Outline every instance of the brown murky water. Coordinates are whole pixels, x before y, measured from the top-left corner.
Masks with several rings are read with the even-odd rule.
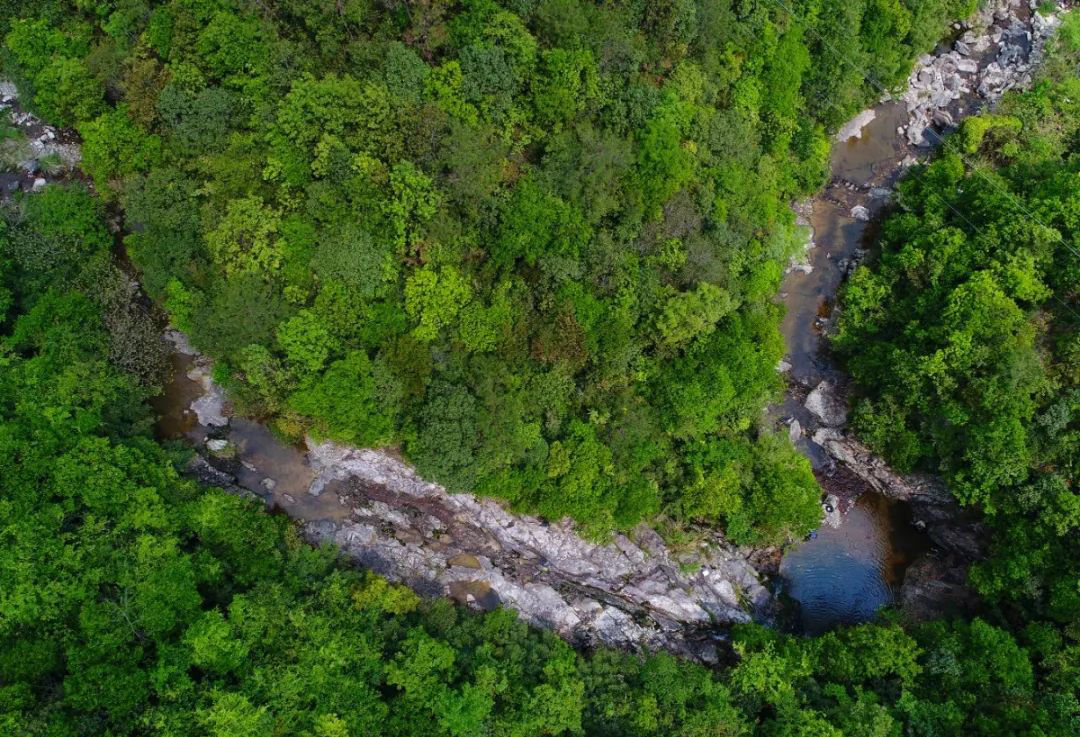
[[[879,610],[893,602],[908,565],[929,549],[929,540],[910,524],[910,512],[906,505],[892,502],[875,492],[862,495],[838,528],[823,527],[810,539],[790,550],[782,560],[780,574],[786,582],[785,592],[799,604],[802,629],[806,634],[819,634],[837,625],[852,624],[872,619]]]
[[[348,517],[349,509],[341,504],[338,489],[339,482],[330,482],[319,496],[307,492],[316,474],[307,463],[305,450],[278,439],[265,425],[238,417],[231,418],[227,428],[219,429],[199,425],[197,416],[190,408],[192,402],[203,394],[202,385],[188,378],[187,373],[193,366],[192,357],[174,351],[170,357],[170,378],[164,385],[162,394],[152,399],[151,404],[158,416],[156,427],[157,435],[164,440],[187,440],[205,454],[205,442],[212,437],[228,440],[234,453],[233,457],[222,463],[235,478],[238,486],[253,492],[266,502],[268,507],[284,511],[291,517],[307,521],[328,520],[340,521]]]

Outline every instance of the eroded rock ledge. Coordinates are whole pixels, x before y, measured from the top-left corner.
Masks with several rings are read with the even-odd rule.
[[[224,394],[211,378],[209,362],[190,347],[182,335],[172,332],[166,337],[192,361],[186,376],[199,390],[189,406],[198,421],[197,443],[203,454],[191,468],[205,481],[251,492],[300,521],[310,541],[335,543],[349,559],[430,596],[449,596],[474,608],[512,607],[531,624],[547,627],[579,645],[599,644],[637,650],[665,650],[707,661],[715,659],[715,639],[723,625],[770,617],[773,601],[751,559],[755,551],[734,547],[713,532],[690,551],[673,551],[655,531],[643,525],[602,545],[584,539],[569,520],[551,524],[536,517],[512,514],[501,503],[469,494],[454,494],[421,478],[406,464],[385,451],[356,449],[308,438],[304,450],[284,449],[291,457],[287,468],[258,465],[267,455],[267,433],[261,429],[258,450],[230,427],[229,408]],[[290,488],[283,481],[285,475],[294,481]]]

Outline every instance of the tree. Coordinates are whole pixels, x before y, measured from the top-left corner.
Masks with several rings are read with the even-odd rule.
[[[160,162],[160,138],[144,134],[132,121],[126,106],[121,105],[91,121],[78,126],[79,133],[83,138],[83,168],[90,174],[100,192],[109,192],[114,179],[145,172]]]
[[[82,61],[74,58],[56,58],[44,67],[34,78],[36,92],[34,100],[43,117],[61,126],[72,126],[79,122],[93,120],[104,108],[104,88],[100,81],[91,75]]]
[[[224,269],[227,274],[250,273],[268,274],[278,269],[281,264],[280,244],[277,237],[281,222],[280,213],[266,205],[258,195],[228,201],[225,213],[215,228],[206,234],[207,246],[211,255]]]
[[[393,166],[389,178],[392,197],[387,203],[387,215],[390,219],[395,244],[399,250],[416,250],[421,237],[424,224],[434,216],[441,202],[434,188],[432,180],[407,160]]]
[[[706,282],[700,282],[694,291],[682,292],[673,295],[667,302],[657,319],[657,328],[660,335],[660,344],[671,347],[678,347],[695,338],[706,336],[715,329],[718,321],[737,307],[732,297],[724,290]]]
[[[415,272],[407,281],[405,287],[405,305],[407,313],[417,323],[412,334],[419,340],[427,342],[434,341],[438,336],[441,328],[452,323],[460,310],[471,299],[471,288],[464,278],[454,267],[446,266],[439,269],[428,267]]]
[[[500,235],[494,246],[492,255],[497,264],[510,265],[520,258],[530,265],[535,264],[543,256],[557,255],[574,258],[583,250],[590,236],[588,227],[577,210],[546,190],[536,180],[526,179],[516,186],[511,200],[504,210]]]
[[[157,103],[157,113],[169,131],[172,142],[179,150],[192,155],[198,155],[220,151],[223,147],[237,111],[237,99],[233,93],[219,87],[207,87],[195,92],[175,83],[169,83],[162,90]]]
[[[302,378],[319,373],[335,347],[331,335],[315,313],[310,310],[302,310],[279,326],[276,332],[277,342],[284,352],[289,363]]]
[[[289,400],[290,407],[301,414],[319,418],[316,427],[320,434],[362,447],[375,447],[389,443],[394,429],[391,418],[384,413],[376,400],[371,361],[363,351],[349,351],[343,359],[332,362],[323,375],[293,394]]]

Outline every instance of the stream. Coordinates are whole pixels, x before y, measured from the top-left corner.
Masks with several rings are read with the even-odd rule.
[[[931,549],[934,544],[967,552],[976,545],[953,534],[965,524],[960,513],[940,514],[941,503],[927,516],[925,505],[910,506],[910,485],[881,483],[880,471],[841,451],[858,443],[845,438],[847,378],[830,360],[826,337],[835,320],[835,297],[846,275],[864,256],[876,223],[890,206],[894,186],[909,166],[926,158],[963,118],[991,105],[1009,88],[1026,85],[1057,19],[1037,17],[1030,4],[1016,0],[991,1],[969,23],[953,26],[957,37],[921,59],[911,74],[906,91],[896,99],[885,100],[856,118],[837,135],[831,154],[831,182],[815,199],[794,205],[798,220],[813,231],[804,262],[789,269],[778,296],[787,311],[781,327],[788,351],[782,369],[788,373],[789,392],[783,404],[772,411],[773,418],[787,427],[792,441],[808,457],[825,492],[825,524],[806,541],[789,549],[779,565],[783,592],[797,603],[803,632],[814,635],[837,625],[871,620],[880,609],[896,602],[904,587],[907,568],[928,554],[943,557],[943,551]],[[961,570],[945,572],[959,583],[937,588],[948,593],[945,601],[930,602],[929,612],[942,613],[968,599]],[[919,582],[911,581],[905,603],[918,598]],[[935,517],[932,540],[927,531],[926,516]],[[935,567],[919,565],[920,575]]]
[[[845,376],[829,362],[825,340],[833,319],[833,299],[848,270],[862,257],[865,235],[890,202],[891,189],[905,168],[933,150],[924,132],[932,125],[946,132],[958,118],[997,98],[1006,88],[1027,82],[1050,28],[1018,0],[992,0],[970,24],[955,26],[957,51],[946,46],[919,62],[903,95],[859,116],[839,137],[832,153],[833,180],[821,194],[794,209],[813,232],[804,263],[789,270],[777,298],[788,310],[781,327],[787,344],[788,396],[770,412],[812,464],[825,493],[825,524],[811,538],[785,552],[736,547],[714,530],[699,530],[695,546],[670,545],[645,524],[601,544],[584,539],[569,520],[553,522],[509,512],[499,501],[452,493],[420,477],[392,451],[350,448],[308,438],[299,447],[284,443],[258,422],[234,416],[223,390],[213,380],[211,363],[175,331],[166,331],[172,376],[154,402],[159,438],[184,442],[198,451],[187,471],[207,483],[254,497],[295,519],[306,540],[335,545],[346,558],[430,596],[448,596],[473,608],[513,607],[528,623],[552,629],[575,644],[667,651],[715,663],[726,625],[754,620],[776,625],[784,613],[766,580],[779,570],[778,589],[798,604],[802,630],[813,635],[839,624],[864,621],[902,594],[905,610],[925,592],[922,609],[934,613],[940,591],[956,591],[964,582],[943,561],[943,551],[972,558],[979,548],[961,524],[947,492],[935,479],[898,476],[846,433]],[[0,82],[0,105],[29,140],[3,149],[10,170],[0,182],[4,192],[32,192],[65,175],[41,171],[37,160],[54,155],[74,177],[79,154],[77,142],[18,109],[16,88]],[[932,586],[911,586],[910,570],[924,571]]]
[[[826,332],[832,321],[834,299],[849,269],[858,261],[873,218],[888,207],[890,190],[904,170],[900,163],[913,152],[896,131],[907,122],[907,109],[903,102],[889,101],[874,109],[874,118],[855,136],[835,143],[831,155],[832,183],[809,204],[800,207],[800,215],[813,231],[813,246],[807,253],[807,268],[792,268],[782,283],[780,296],[787,310],[781,327],[787,346],[788,379],[792,386],[780,413],[801,428],[821,421],[805,405],[806,391],[824,382],[843,387],[846,377],[828,359]],[[825,524],[806,541],[787,550],[779,570],[785,593],[798,604],[800,629],[808,634],[819,634],[836,625],[868,621],[897,598],[907,566],[932,546],[926,535],[912,525],[912,514],[904,503],[893,501],[851,478],[845,488],[828,496]],[[835,486],[834,464],[825,449],[802,434],[791,433],[797,447],[809,458],[826,491]],[[858,207],[866,207],[866,214],[857,218],[851,212]]]

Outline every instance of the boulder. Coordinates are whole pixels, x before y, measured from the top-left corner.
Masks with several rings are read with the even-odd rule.
[[[972,612],[978,603],[979,597],[967,583],[967,565],[953,556],[938,554],[926,554],[908,567],[905,574],[899,597],[906,618],[917,621],[926,621]]]
[[[822,520],[822,524],[830,527],[837,528],[842,524],[842,516],[839,497],[834,494],[829,494],[822,503],[822,509],[823,515]]]
[[[789,439],[792,444],[796,443],[802,438],[803,434],[801,423],[797,419],[793,419],[789,426]]]
[[[853,118],[840,129],[834,137],[837,142],[843,142],[852,139],[857,139],[861,138],[863,129],[876,118],[876,111],[871,108],[860,113]]]
[[[236,453],[236,447],[231,443],[224,439],[208,439],[206,443],[207,450],[215,457],[223,459],[231,459],[235,457]]]
[[[836,427],[843,426],[847,420],[847,408],[845,402],[835,395],[834,389],[830,382],[823,379],[807,397],[804,403],[805,408],[819,419],[825,426]]]

